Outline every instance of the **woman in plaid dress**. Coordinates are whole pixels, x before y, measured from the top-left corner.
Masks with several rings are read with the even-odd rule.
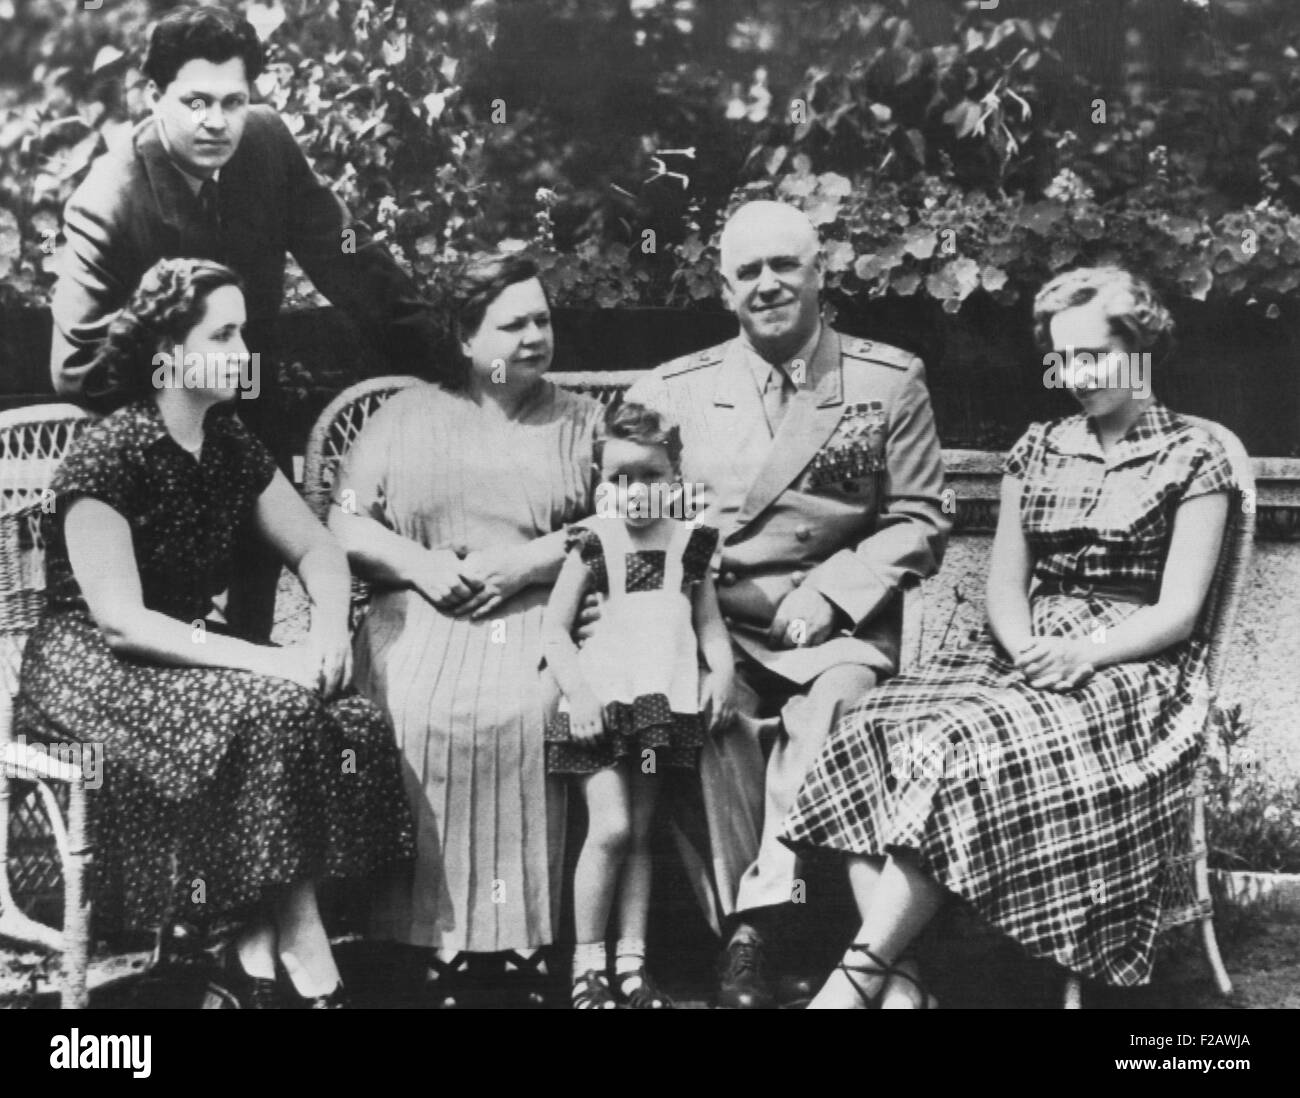
[[[1161,904],[1160,862],[1192,770],[1206,707],[1203,645],[1191,636],[1217,561],[1233,480],[1227,455],[1211,435],[1152,398],[1149,372],[1131,367],[1168,338],[1173,322],[1145,282],[1117,268],[1092,268],[1060,275],[1039,292],[1034,309],[1038,340],[1061,354],[1058,364],[1083,413],[1051,424],[1033,424],[1008,455],[987,588],[988,628],[975,644],[949,652],[869,693],[841,722],[812,769],[781,836],[789,845],[844,852],[863,925],[842,960],[812,1003],[812,1007],[921,1006],[927,1001],[908,948],[951,892],[1034,954],[1113,986],[1147,981]]]

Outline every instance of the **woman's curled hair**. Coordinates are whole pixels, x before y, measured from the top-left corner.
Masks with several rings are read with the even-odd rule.
[[[106,410],[143,397],[152,392],[153,358],[160,351],[171,352],[204,316],[208,296],[217,289],[227,285],[242,289],[242,279],[228,267],[209,260],[182,258],[160,260],[145,273],[129,302],[111,322],[106,337],[91,364],[90,375],[96,378],[97,402]]]
[[[1131,349],[1140,351],[1167,350],[1172,341],[1174,321],[1147,280],[1118,266],[1081,267],[1057,275],[1040,290],[1033,303],[1034,337],[1043,349],[1051,350],[1050,322],[1060,312],[1096,301],[1100,303],[1112,329],[1129,343]]]

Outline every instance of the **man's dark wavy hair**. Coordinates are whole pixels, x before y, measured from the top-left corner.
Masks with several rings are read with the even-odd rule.
[[[265,68],[265,55],[262,43],[252,25],[242,17],[222,7],[204,5],[181,8],[166,15],[154,26],[143,67],[143,74],[163,90],[172,82],[183,65],[192,60],[199,59],[219,64],[236,57],[243,60],[247,80],[251,85]]]

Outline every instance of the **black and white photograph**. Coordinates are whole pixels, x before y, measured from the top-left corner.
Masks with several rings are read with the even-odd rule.
[[[36,1073],[103,1068],[149,1078],[145,1017],[166,1010],[275,1011],[258,1040],[312,1032],[293,1011],[650,1011],[939,1010],[971,1018],[1026,1010],[1058,1029],[1105,1018],[1086,1067],[1110,1077],[1251,1072],[1264,1012],[1300,1009],[1300,4],[1258,0],[0,0],[0,1005],[56,1027],[21,1057]],[[151,1046],[201,1040],[174,1012]]]

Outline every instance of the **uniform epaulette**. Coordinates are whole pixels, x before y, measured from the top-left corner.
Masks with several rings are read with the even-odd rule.
[[[663,367],[662,377],[671,377],[705,367],[718,364],[723,360],[726,343],[687,355],[671,361]]]
[[[841,344],[842,354],[846,357],[878,363],[902,370],[910,367],[916,358],[914,354],[889,344],[863,339],[844,338]]]

